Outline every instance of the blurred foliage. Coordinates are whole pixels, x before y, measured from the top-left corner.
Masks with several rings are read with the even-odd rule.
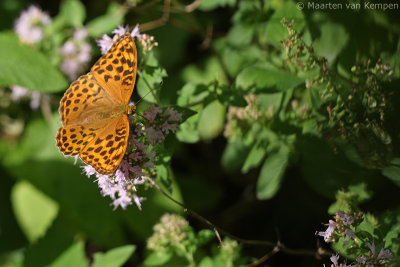
[[[159,181],[177,199],[204,215],[219,226],[242,238],[279,241],[300,251],[317,251],[315,229],[337,211],[364,212],[354,231],[377,246],[399,254],[400,212],[398,197],[400,190],[400,129],[397,116],[400,112],[400,37],[399,9],[365,9],[363,1],[342,1],[343,9],[314,9],[304,0],[304,9],[299,10],[296,1],[260,0],[147,1],[141,0],[111,1],[35,1],[40,8],[49,12],[52,22],[44,28],[44,39],[32,45],[22,44],[13,31],[13,21],[31,4],[26,0],[5,0],[0,3],[0,168],[2,172],[0,183],[0,266],[153,266],[241,266],[265,255],[271,248],[247,246],[241,250],[236,241],[224,239],[226,246],[218,247],[218,240],[195,219],[185,230],[186,239],[174,247],[167,242],[164,250],[155,251],[145,246],[153,232],[153,227],[165,212],[181,214],[183,210],[155,190],[141,190],[146,199],[140,212],[136,207],[113,211],[91,180],[84,177],[74,159],[65,159],[55,146],[55,135],[60,123],[57,111],[59,100],[68,85],[68,76],[59,68],[63,58],[60,48],[79,29],[87,29],[92,51],[90,64],[95,62],[101,53],[94,43],[104,34],[108,34],[119,25],[140,25],[140,30],[154,36],[159,46],[148,52],[139,44],[139,73],[133,100],[139,103],[137,108],[139,115],[152,103],[176,108],[185,117],[176,135],[168,137],[159,151],[155,169]],[[329,258],[316,259],[308,254],[284,250],[267,260],[270,266],[322,266]],[[40,93],[40,110],[30,110],[28,97],[15,101],[10,90],[15,84]],[[340,238],[331,249],[352,260],[368,249],[365,240],[354,250]],[[345,3],[361,3],[358,9],[346,8]],[[89,63],[81,73],[89,71]]]

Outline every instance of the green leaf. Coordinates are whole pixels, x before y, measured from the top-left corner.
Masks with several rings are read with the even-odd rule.
[[[138,80],[137,84],[137,88],[138,94],[148,102],[153,103],[157,102],[155,97],[160,98],[160,89],[162,84],[163,78],[168,76],[165,69],[159,65],[158,60],[154,57],[153,53],[149,53],[146,62],[141,71],[141,75]]]
[[[390,165],[382,169],[382,174],[387,177],[392,181],[398,186],[400,187],[400,158],[395,158],[391,161]]]
[[[107,253],[95,253],[94,256],[94,261],[92,267],[117,267],[121,266],[130,258],[136,247],[132,245],[127,245],[121,247],[115,248],[106,252]]]
[[[57,215],[59,207],[54,201],[38,190],[32,185],[25,181],[15,184],[11,196],[14,210],[17,220],[31,243],[35,242],[39,238],[43,236]]]
[[[66,215],[61,206],[59,215],[53,222],[50,228],[46,231],[46,235],[35,242],[29,245],[24,252],[24,267],[49,266],[53,262],[73,244],[75,232],[66,229],[66,223],[65,219]]]
[[[284,175],[287,165],[289,161],[289,149],[285,146],[282,145],[279,151],[275,153],[271,153],[267,158],[262,166],[257,184],[257,198],[261,200],[269,199],[273,197],[276,193],[280,187],[281,181]]]
[[[155,166],[155,168],[157,172],[157,177],[163,184],[164,185],[170,190],[172,185],[171,184],[171,180],[170,180],[168,168],[167,169],[166,163],[162,163]]]
[[[387,233],[383,239],[385,243],[385,246],[386,248],[396,244],[400,242],[398,236],[399,238],[400,232],[400,225],[399,218],[396,223],[392,225]]]
[[[88,22],[86,26],[91,37],[98,37],[102,35],[110,32],[118,26],[123,24],[124,17],[126,13],[126,9],[119,4],[115,2],[111,2],[108,7],[106,14],[99,16]]]
[[[236,88],[232,88],[227,86],[219,86],[217,89],[217,97],[220,103],[221,103],[226,106],[236,106],[243,107],[247,106],[247,102],[246,101],[243,97],[243,92],[242,92]]]
[[[147,266],[159,266],[164,264],[168,262],[171,258],[173,254],[172,253],[170,250],[163,250],[165,251],[160,251],[154,252],[148,255],[144,261],[144,264]]]
[[[177,133],[176,134],[177,139],[182,142],[191,143],[195,143],[200,140],[199,135],[197,128],[198,128],[199,113],[196,114],[189,118],[184,122],[179,125],[179,129]]]
[[[226,107],[217,101],[213,101],[204,108],[200,114],[199,122],[198,125],[198,129],[199,137],[204,140],[209,140],[214,138],[218,136],[223,130],[225,117]]]
[[[237,0],[202,0],[204,1],[200,1],[200,5],[198,7],[199,10],[206,11],[210,11],[215,9],[219,7],[223,7],[228,6],[233,7],[236,1]]]
[[[183,70],[183,77],[182,77],[185,82],[196,84],[200,84],[207,85],[216,81],[218,81],[218,85],[224,85],[228,84],[228,82],[224,70],[221,65],[220,61],[215,57],[208,58],[202,65],[196,64],[190,65]]]
[[[18,251],[21,252],[19,249],[28,243],[28,241],[17,220],[16,216],[15,211],[12,206],[12,198],[11,194],[16,182],[14,178],[1,166],[0,170],[2,174],[0,181],[0,204],[1,202],[0,211],[0,253],[7,251],[15,251],[15,253],[19,255]],[[2,148],[0,148],[0,151],[3,152]],[[9,253],[9,257],[13,256]]]
[[[208,86],[202,84],[186,83],[182,88],[179,93],[179,95],[177,100],[177,104],[181,106],[196,105],[194,104],[200,105],[209,94]]]
[[[213,260],[209,257],[204,257],[200,262],[198,266],[201,267],[214,267]]]
[[[232,46],[239,47],[248,46],[252,40],[254,31],[254,25],[238,24],[231,28],[227,36],[228,41]]]
[[[298,85],[304,81],[303,79],[296,76],[288,72],[278,69],[270,63],[266,62],[261,62],[246,68],[241,71],[236,79],[236,87],[248,91],[253,90],[257,92],[267,92],[272,93],[276,92],[285,91],[294,87]]]
[[[200,230],[197,234],[197,238],[196,239],[198,243],[199,247],[200,246],[208,242],[215,237],[215,233],[212,231],[208,229],[202,229],[204,230]]]
[[[58,92],[63,90],[68,86],[67,82],[60,72],[53,66],[51,64],[45,56],[31,47],[20,43],[16,36],[12,33],[2,32],[0,35],[0,85],[7,86],[17,85],[25,87],[31,90],[35,90],[43,92]]]
[[[305,25],[305,20],[304,16],[301,11],[297,8],[295,3],[291,1],[285,1],[284,4],[277,9],[270,19],[265,30],[265,34],[267,38],[270,43],[276,46],[281,46],[280,42],[285,39],[289,36],[288,32],[285,26],[281,22],[284,17],[288,22],[294,21],[294,28],[299,32],[301,32]]]
[[[241,169],[242,173],[247,173],[250,169],[258,166],[264,158],[267,152],[267,147],[263,142],[259,141],[252,146],[252,147],[248,155],[247,156],[245,161]]]
[[[229,140],[226,146],[222,156],[221,161],[223,168],[227,171],[234,171],[240,168],[244,162],[248,153],[250,148],[245,145],[242,139],[242,138],[237,137],[232,140]]]
[[[66,0],[62,2],[60,9],[60,13],[64,20],[67,25],[75,28],[79,28],[82,27],[86,16],[86,12],[85,7],[80,1],[76,0]]]
[[[313,42],[313,47],[317,55],[325,57],[329,63],[333,63],[333,62],[337,57],[341,51],[346,45],[350,35],[346,32],[345,27],[340,24],[330,22],[326,22],[320,26],[321,35],[318,39]]]
[[[73,245],[68,249],[52,263],[49,267],[72,267],[70,266],[79,267],[86,267],[88,266],[88,262],[85,256],[84,243],[80,242]]]

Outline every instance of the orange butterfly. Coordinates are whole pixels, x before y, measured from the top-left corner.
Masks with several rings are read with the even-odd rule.
[[[137,50],[132,36],[127,32],[115,42],[111,49],[96,62],[89,73],[81,76],[70,85],[60,102],[59,112],[61,117],[62,127],[58,129],[56,140],[60,151],[65,155],[74,156],[78,155],[87,164],[95,168],[98,173],[105,174],[113,174],[118,167],[125,153],[128,142],[129,128],[128,116],[136,110],[135,106],[128,105],[135,84],[137,67]]]

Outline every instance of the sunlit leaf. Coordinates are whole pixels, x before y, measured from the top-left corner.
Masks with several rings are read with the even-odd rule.
[[[92,267],[119,267],[123,265],[131,256],[135,249],[135,246],[131,245],[127,245],[121,247],[115,248],[104,253],[95,253],[94,255],[94,259]]]
[[[50,62],[43,54],[27,45],[21,44],[15,35],[11,33],[3,32],[0,35],[0,85],[7,86],[18,85],[31,90],[35,90],[43,92],[58,92],[64,90],[68,85],[66,80],[57,69]]]

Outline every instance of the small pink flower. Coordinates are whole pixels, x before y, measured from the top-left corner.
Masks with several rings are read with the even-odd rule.
[[[178,125],[174,123],[172,124],[167,123],[169,122],[165,122],[163,123],[161,128],[164,133],[167,134],[171,131],[172,132],[176,132],[178,129]]]
[[[100,47],[101,53],[103,55],[107,53],[107,52],[112,46],[114,42],[114,40],[108,36],[109,35],[104,34],[101,39],[97,40],[96,42],[99,47]]]
[[[132,204],[132,199],[128,194],[126,190],[122,189],[121,189],[117,191],[118,197],[113,201],[114,211],[119,205],[122,209],[126,209],[126,207]],[[140,210],[141,208],[140,201],[138,207]]]
[[[116,28],[118,29],[115,29],[111,32],[116,35],[123,36],[127,31],[127,27],[122,27],[124,26],[120,25]]]
[[[65,42],[61,48],[60,50],[61,54],[65,56],[66,55],[75,54],[77,52],[77,48],[74,43],[70,40],[66,42]]]
[[[375,246],[373,241],[372,244],[368,242],[366,244],[370,249],[373,255],[374,253],[375,255]]]
[[[139,197],[135,194],[133,194],[133,199],[135,203],[139,209],[139,210],[143,209],[141,207],[142,200],[143,201],[147,199],[143,197]]]
[[[391,260],[393,257],[393,255],[391,251],[390,250],[386,250],[382,248],[379,253],[377,257],[377,259],[386,259]]]
[[[330,238],[335,229],[336,224],[333,220],[329,220],[329,224],[326,224],[328,227],[326,231],[324,232],[316,232],[317,235],[322,236],[323,236],[325,241],[329,238]]]
[[[28,9],[22,12],[20,16],[15,22],[14,30],[17,34],[22,42],[29,44],[34,44],[40,42],[44,37],[44,32],[43,30],[45,26],[50,24],[51,20],[48,14],[39,9],[38,7],[31,5]]]
[[[174,108],[169,107],[165,110],[164,114],[168,116],[169,116],[167,120],[170,121],[181,121],[182,119],[182,114],[173,109]]]
[[[90,61],[91,57],[91,48],[90,44],[86,41],[87,35],[87,30],[83,28],[82,29],[76,30],[73,35],[75,37],[66,41],[60,49],[60,52],[63,57],[63,60],[60,65],[60,70],[67,75],[70,80],[75,80],[82,71],[86,68],[86,64]]]
[[[158,114],[162,112],[162,109],[154,105],[150,105],[149,109],[143,113],[143,117],[148,120],[149,123],[152,123],[155,119]]]
[[[157,130],[151,127],[152,128],[149,128],[145,129],[146,134],[147,133],[146,137],[151,144],[154,145],[155,145],[163,141],[165,137],[162,132],[161,130]]]
[[[73,35],[73,38],[78,41],[80,41],[86,39],[88,37],[88,33],[87,29],[83,28],[76,30]]]
[[[66,59],[64,60],[63,60],[60,66],[60,70],[67,75],[70,80],[73,80],[77,78],[80,68],[79,62],[73,59]]]
[[[339,255],[338,257],[338,255],[332,255],[330,258],[330,259],[335,266],[339,265],[338,264]]]
[[[89,179],[92,175],[93,175],[97,173],[95,169],[91,166],[90,165],[86,165],[81,167],[83,170],[83,171]]]
[[[113,197],[115,193],[117,190],[116,186],[115,186],[107,175],[98,174],[96,175],[97,179],[98,186],[101,190],[101,194],[104,196],[108,196]]]
[[[25,97],[30,98],[30,106],[32,110],[35,110],[39,108],[40,104],[41,96],[42,96],[40,92],[38,91],[32,91],[28,89],[21,86],[15,85],[14,86],[10,86],[11,93],[10,97],[12,101],[16,102]]]

